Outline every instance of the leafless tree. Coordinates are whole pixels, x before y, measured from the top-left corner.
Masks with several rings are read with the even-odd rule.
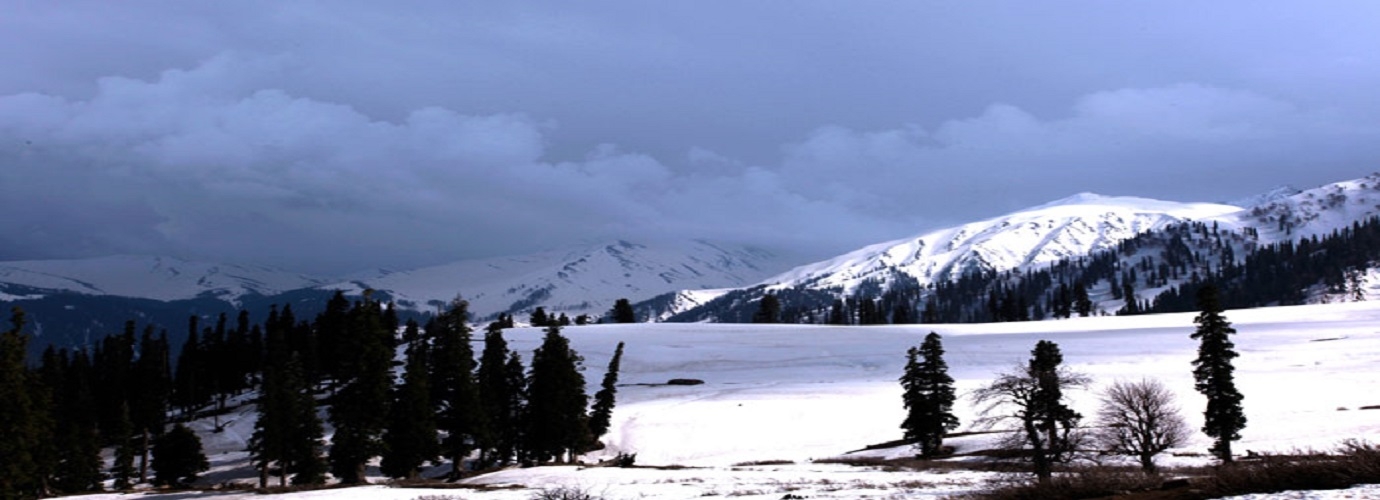
[[[1000,445],[1007,450],[1024,452],[1028,457],[1041,484],[1049,481],[1054,464],[1072,459],[1081,438],[1077,425],[1082,416],[1068,407],[1062,394],[1063,389],[1086,387],[1089,383],[1088,377],[1061,366],[1062,356],[1053,342],[1041,341],[1032,353],[1034,357],[1028,366],[1019,366],[1009,372],[1000,374],[989,384],[976,390],[971,396],[980,407],[978,425],[988,427],[1006,426],[1013,431]]]
[[[1143,379],[1139,381],[1117,381],[1100,393],[1101,405],[1097,415],[1099,427],[1093,433],[1094,441],[1104,448],[1115,453],[1134,456],[1140,460],[1142,468],[1148,473],[1156,472],[1154,456],[1170,448],[1183,445],[1191,434],[1190,428],[1181,415],[1172,392],[1156,379]]]

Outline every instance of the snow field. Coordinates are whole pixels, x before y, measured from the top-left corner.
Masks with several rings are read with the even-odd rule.
[[[1067,365],[1093,378],[1091,390],[1068,392],[1076,408],[1090,420],[1098,405],[1095,390],[1118,379],[1158,378],[1174,391],[1192,429],[1200,428],[1205,400],[1193,390],[1190,361],[1196,356],[1197,342],[1191,339],[1193,313],[1130,317],[1105,317],[1023,323],[852,327],[788,325],[666,324],[591,325],[563,330],[585,359],[585,376],[592,394],[618,341],[626,341],[613,427],[604,440],[609,447],[584,458],[591,462],[623,452],[636,453],[638,466],[664,466],[672,469],[551,467],[507,470],[466,480],[467,485],[516,485],[521,489],[459,490],[394,489],[377,486],[290,494],[294,498],[412,499],[427,494],[472,499],[528,499],[535,490],[560,486],[576,487],[611,499],[732,497],[777,499],[789,492],[812,498],[934,498],[980,487],[996,474],[961,471],[895,472],[814,462],[899,438],[902,415],[900,377],[905,351],[933,330],[944,336],[947,360],[961,396],[956,411],[968,432],[976,414],[966,394],[1001,372],[1026,362],[1036,341],[1046,339],[1059,343]],[[1380,402],[1380,301],[1229,311],[1225,314],[1237,329],[1237,377],[1249,423],[1234,448],[1238,453],[1331,449],[1347,438],[1380,441],[1380,409],[1360,410]],[[213,482],[252,479],[241,454],[252,414],[215,435],[202,435],[216,468]],[[1161,457],[1163,465],[1204,465],[1211,439],[1197,432],[1188,445]],[[506,332],[511,346],[527,359],[542,337],[540,329],[522,328]],[[1246,498],[1375,498],[1374,487],[1340,491]],[[950,439],[959,454],[991,447],[992,434]],[[856,452],[850,456],[906,456],[908,448]],[[697,386],[659,386],[673,377],[705,380]],[[741,466],[762,461],[791,462],[780,465]]]

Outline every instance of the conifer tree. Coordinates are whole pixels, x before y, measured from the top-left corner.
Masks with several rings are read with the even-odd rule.
[[[506,432],[499,437],[498,454],[505,462],[509,456],[521,462],[526,461],[530,456],[525,426],[528,412],[528,381],[525,368],[519,353],[510,351],[508,359],[503,368],[510,399],[504,407],[508,410],[507,425],[499,428]]]
[[[110,470],[110,474],[113,479],[113,487],[118,490],[126,490],[134,484],[133,480],[137,472],[134,466],[136,452],[132,430],[132,425],[129,418],[129,407],[127,403],[122,403],[119,410],[119,417],[115,425],[111,430],[115,446],[115,459]]]
[[[1073,291],[1073,309],[1077,312],[1080,317],[1087,317],[1091,314],[1093,305],[1088,293],[1087,286],[1080,281],[1075,284]]]
[[[140,460],[139,469],[139,482],[146,482],[148,469],[150,447],[152,438],[162,433],[165,425],[171,387],[171,371],[170,354],[165,332],[157,337],[153,336],[153,326],[149,325],[143,332],[140,342],[140,354],[133,368],[133,378],[136,391],[131,395],[130,416]]]
[[[903,403],[908,412],[901,426],[906,440],[915,442],[922,457],[930,457],[941,453],[943,436],[959,426],[959,421],[952,411],[956,398],[953,379],[948,375],[941,338],[937,333],[930,332],[918,348],[910,348],[907,353],[907,361],[901,383],[904,389]]]
[[[63,355],[54,360],[52,366],[62,366],[60,380],[54,377],[55,394],[53,408],[53,417],[56,445],[58,452],[54,470],[52,485],[56,491],[64,493],[76,493],[101,490],[102,475],[99,439],[96,429],[96,404],[90,380],[93,372],[89,358],[84,350],[74,351],[69,364]]]
[[[625,343],[619,342],[601,383],[601,389],[595,393],[589,421],[589,429],[592,439],[596,440],[606,434],[611,423],[612,411],[615,405],[618,376]]]
[[[527,450],[538,464],[555,460],[573,460],[575,453],[589,441],[586,410],[588,403],[582,371],[582,358],[569,346],[569,342],[560,332],[560,326],[548,326],[541,346],[535,350],[528,376],[528,395],[527,422],[525,436]]]
[[[780,323],[780,318],[781,308],[779,300],[774,294],[764,294],[759,301],[758,309],[754,314],[752,318],[752,322],[765,324],[770,323]]]
[[[176,487],[184,487],[195,481],[200,473],[210,469],[199,437],[191,430],[180,423],[154,441],[153,449],[153,462],[152,467],[155,473],[155,483],[161,485],[170,485]]]
[[[249,444],[249,450],[256,466],[260,471],[260,487],[266,487],[271,464],[277,464],[280,485],[286,485],[290,474],[293,484],[318,484],[324,482],[325,465],[321,453],[323,432],[310,382],[306,378],[299,354],[290,350],[285,331],[274,325],[267,340],[268,361],[265,365],[257,406],[259,412]]]
[[[539,306],[531,314],[529,318],[529,322],[531,326],[540,327],[544,327],[549,325],[551,320],[550,319],[544,308]]]
[[[193,315],[189,317],[188,337],[184,343],[177,358],[176,368],[174,373],[172,401],[182,412],[184,416],[190,416],[200,404],[204,402],[206,395],[201,393],[201,373],[203,369],[203,356],[200,350],[201,344],[198,332],[198,317]]]
[[[613,307],[611,315],[614,323],[635,323],[637,320],[635,311],[629,300],[625,298],[620,298],[615,303]]]
[[[482,436],[481,449],[481,463],[486,466],[496,463],[509,463],[516,450],[520,424],[519,413],[522,403],[519,383],[515,384],[507,372],[507,363],[512,354],[502,333],[502,326],[498,323],[491,323],[486,330],[483,349],[477,373],[477,379],[487,432]]]
[[[445,434],[441,442],[441,455],[450,461],[452,466],[451,477],[456,479],[464,469],[463,459],[476,449],[486,430],[475,375],[475,362],[471,339],[471,329],[468,324],[468,303],[459,297],[451,301],[448,309],[438,316],[429,327],[427,334],[431,339],[433,351],[431,361],[434,370],[430,380],[433,386],[433,404],[437,409],[437,428]]]
[[[38,426],[41,408],[35,407],[29,387],[34,383],[25,362],[28,337],[22,333],[25,321],[23,310],[15,306],[12,310],[11,328],[0,334],[0,437],[0,476],[0,498],[17,498],[38,496],[42,482],[40,466],[34,454],[45,437]]]
[[[1197,327],[1191,338],[1200,341],[1198,356],[1193,362],[1196,389],[1207,397],[1208,403],[1204,414],[1205,420],[1203,431],[1215,441],[1211,452],[1224,462],[1232,462],[1231,442],[1240,439],[1240,430],[1244,428],[1247,420],[1241,405],[1244,396],[1235,387],[1233,359],[1239,356],[1230,337],[1236,331],[1222,314],[1223,310],[1219,302],[1217,288],[1210,283],[1199,289],[1197,296],[1200,313],[1194,320]]]
[[[430,398],[428,347],[418,341],[409,345],[402,383],[396,388],[390,410],[389,423],[383,438],[386,448],[381,460],[381,470],[386,475],[393,478],[418,479],[421,467],[427,462],[435,460],[439,454],[438,436],[434,410]]]
[[[382,327],[380,306],[367,295],[351,309],[342,340],[349,348],[339,350],[339,366],[341,387],[333,399],[329,414],[332,423],[336,429],[328,457],[332,474],[346,484],[364,483],[365,464],[383,451],[382,435],[387,419],[392,383],[391,371],[393,354],[387,345],[393,333]]]

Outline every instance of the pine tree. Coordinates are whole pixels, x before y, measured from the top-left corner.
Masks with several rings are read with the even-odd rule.
[[[48,366],[48,370],[58,367],[58,374],[53,374],[54,395],[52,409],[57,452],[52,485],[57,492],[68,493],[77,493],[100,490],[102,477],[99,437],[96,430],[96,404],[90,380],[93,372],[89,358],[83,349],[73,353],[69,364],[64,355],[60,355]]]
[[[907,353],[907,361],[901,383],[904,389],[903,403],[908,412],[901,426],[906,440],[916,442],[922,457],[930,457],[941,453],[943,436],[959,426],[959,421],[952,411],[956,398],[953,379],[948,375],[941,338],[937,333],[931,332],[926,337],[919,348],[910,348]]]
[[[1212,452],[1224,462],[1232,462],[1231,442],[1240,439],[1240,430],[1244,428],[1247,420],[1241,405],[1243,397],[1235,386],[1233,359],[1239,356],[1230,337],[1235,331],[1223,315],[1216,287],[1208,283],[1199,289],[1197,299],[1200,313],[1194,320],[1197,327],[1191,338],[1200,341],[1198,356],[1193,362],[1196,390],[1207,397],[1208,403],[1204,414],[1205,420],[1203,431],[1215,440]]]
[[[154,441],[152,467],[155,473],[155,483],[161,485],[170,485],[176,487],[184,487],[195,481],[200,473],[210,469],[199,438],[193,431],[180,423]]]
[[[438,436],[435,416],[430,397],[428,348],[420,342],[415,342],[407,348],[407,359],[402,383],[395,390],[388,424],[383,439],[387,449],[382,455],[381,469],[384,474],[393,478],[418,479],[421,467],[427,462],[435,460],[439,454]]]
[[[318,484],[324,482],[325,464],[321,455],[323,431],[311,385],[306,376],[298,353],[290,351],[287,333],[278,326],[270,328],[267,343],[268,360],[265,366],[257,404],[259,414],[249,444],[249,449],[255,465],[260,471],[260,487],[266,487],[271,464],[277,464],[280,485],[287,485],[288,475],[293,475],[292,484]]]
[[[201,344],[198,332],[198,317],[192,314],[189,318],[189,326],[188,337],[184,343],[176,360],[178,360],[174,374],[172,398],[175,405],[181,410],[184,416],[190,416],[205,400],[206,395],[201,393],[203,362],[203,355],[200,350]]]
[[[111,430],[116,448],[115,459],[110,470],[110,474],[113,479],[113,487],[118,490],[126,490],[134,484],[133,480],[137,472],[134,466],[136,452],[129,415],[129,404],[121,404],[118,422]]]
[[[131,421],[140,459],[139,470],[139,482],[146,482],[148,469],[150,447],[152,438],[162,433],[165,426],[171,388],[171,368],[169,348],[165,332],[157,337],[153,336],[153,326],[149,325],[145,330],[140,341],[140,354],[134,365],[133,381],[136,389],[131,396]]]
[[[525,436],[528,451],[535,462],[544,463],[554,460],[573,460],[575,454],[589,439],[585,410],[588,404],[580,356],[569,347],[569,341],[561,335],[559,326],[548,326],[542,345],[534,353],[528,377],[528,396],[527,421]]]
[[[1080,317],[1087,317],[1091,314],[1093,305],[1088,293],[1087,287],[1080,281],[1076,283],[1073,292],[1073,309],[1077,312]]]
[[[500,435],[498,451],[500,457],[511,457],[520,462],[525,462],[530,456],[525,426],[528,416],[528,381],[525,368],[519,353],[511,352],[503,368],[510,398],[505,407],[509,412],[507,418],[508,425],[498,428],[506,433]]]
[[[509,463],[516,451],[520,425],[519,412],[522,403],[520,391],[521,384],[515,384],[508,375],[506,363],[512,355],[503,336],[501,323],[493,323],[485,330],[484,345],[477,373],[477,379],[487,432],[482,436],[481,449],[481,464],[486,466],[496,463]],[[522,369],[519,365],[519,378]]]
[[[532,326],[539,327],[544,327],[549,325],[550,319],[543,307],[538,306],[530,316],[529,321]]]
[[[332,474],[346,484],[364,483],[365,464],[383,451],[382,435],[387,419],[393,377],[391,373],[393,353],[387,346],[394,333],[382,327],[380,305],[366,295],[364,300],[355,304],[350,311],[347,324],[341,340],[350,348],[339,350],[340,390],[335,394],[329,414],[331,422],[336,429],[328,457]]]
[[[601,389],[595,393],[589,421],[589,430],[592,438],[596,440],[606,434],[611,423],[612,411],[615,405],[618,376],[625,343],[619,342],[601,383]]]
[[[475,375],[475,362],[473,349],[471,345],[471,330],[468,324],[468,302],[456,297],[451,303],[448,309],[436,318],[427,333],[433,342],[432,365],[434,369],[430,381],[433,386],[433,403],[437,408],[437,428],[446,434],[441,443],[441,455],[452,463],[451,478],[457,478],[464,469],[463,459],[476,449],[482,436],[486,433]]]
[[[779,300],[774,294],[764,294],[759,301],[759,305],[757,310],[752,317],[752,322],[764,324],[771,323],[780,323],[780,318],[781,308]]]
[[[635,311],[629,300],[625,298],[620,298],[614,304],[611,315],[614,323],[635,323],[637,320]]]
[[[39,495],[42,482],[41,473],[35,454],[44,438],[38,425],[40,408],[35,407],[30,394],[31,376],[25,364],[27,337],[22,332],[25,323],[23,310],[15,306],[12,310],[12,328],[0,334],[0,437],[0,467],[0,498],[19,498]]]

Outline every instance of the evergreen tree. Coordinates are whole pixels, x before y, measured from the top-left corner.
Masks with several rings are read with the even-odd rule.
[[[171,389],[171,368],[169,348],[165,332],[156,337],[153,334],[153,326],[149,325],[143,332],[140,342],[140,354],[134,365],[133,379],[136,390],[131,396],[130,408],[131,412],[130,417],[140,459],[139,470],[139,482],[146,482],[148,469],[150,447],[152,438],[162,433],[165,427]]]
[[[0,497],[9,498],[37,497],[43,482],[40,468],[34,453],[45,438],[38,425],[41,409],[35,406],[31,396],[30,387],[33,381],[25,362],[28,337],[21,332],[25,323],[23,310],[15,306],[12,310],[11,328],[0,334],[0,437],[0,476]]]
[[[612,411],[615,405],[616,387],[624,346],[624,342],[619,342],[601,383],[601,389],[596,392],[589,420],[589,429],[592,438],[596,440],[606,434],[611,423]]]
[[[520,434],[521,380],[515,381],[509,376],[507,363],[514,354],[510,352],[499,323],[493,323],[486,329],[483,349],[477,374],[483,417],[488,426],[481,443],[481,463],[486,466],[496,463],[506,464],[513,459],[518,445],[517,438]],[[519,380],[522,376],[522,369],[519,362]]]
[[[382,326],[380,305],[367,295],[351,309],[342,340],[350,348],[338,350],[341,389],[335,394],[329,415],[335,431],[328,457],[332,474],[346,484],[364,483],[365,464],[383,451],[382,434],[387,421],[390,391],[392,386],[392,367],[393,353],[388,347],[393,333]]]
[[[452,477],[457,478],[464,469],[463,459],[478,447],[482,436],[486,433],[475,375],[475,362],[468,319],[468,302],[456,297],[447,310],[438,316],[427,332],[433,343],[432,365],[434,370],[430,379],[433,386],[433,403],[437,408],[437,428],[446,434],[441,443],[441,455],[452,463]]]
[[[530,316],[529,321],[532,326],[539,327],[544,327],[550,325],[550,319],[543,307],[538,306]]]
[[[527,424],[525,428],[526,448],[535,462],[544,463],[554,460],[573,460],[575,454],[589,439],[585,410],[588,404],[580,356],[570,348],[568,339],[562,336],[558,326],[549,326],[542,344],[534,353],[528,377],[528,393]]]
[[[193,315],[189,317],[189,326],[188,337],[184,343],[176,360],[178,360],[174,374],[172,399],[174,404],[181,410],[184,416],[190,417],[198,406],[205,402],[206,395],[201,392],[203,363],[203,355],[200,350],[201,344],[198,332],[198,317]]]
[[[54,488],[65,493],[76,493],[101,490],[102,468],[99,439],[96,427],[96,405],[91,382],[93,371],[90,360],[85,351],[79,350],[74,353],[70,364],[61,363],[67,367],[61,381],[61,395],[55,399],[54,410],[58,448],[61,452],[55,467]]]
[[[759,301],[759,306],[752,318],[753,323],[780,323],[781,306],[778,298],[773,294],[768,294],[763,295]]]
[[[959,426],[959,421],[952,411],[956,398],[953,379],[947,374],[947,365],[943,358],[944,351],[941,338],[937,333],[930,332],[919,347],[908,349],[907,361],[901,383],[904,389],[903,403],[908,412],[901,426],[906,440],[915,442],[922,457],[930,457],[941,453],[943,436]]]
[[[1080,317],[1087,317],[1091,314],[1093,305],[1088,293],[1087,288],[1080,280],[1076,284],[1073,290],[1073,309],[1077,312]]]
[[[1204,414],[1205,420],[1203,431],[1215,440],[1212,452],[1224,462],[1232,462],[1231,442],[1240,439],[1239,431],[1245,427],[1247,421],[1241,405],[1243,397],[1235,386],[1233,359],[1239,356],[1230,337],[1235,331],[1223,315],[1216,287],[1208,283],[1199,289],[1197,296],[1200,313],[1194,320],[1197,327],[1191,338],[1200,341],[1198,356],[1193,362],[1196,390],[1207,397],[1208,403]]]
[[[629,300],[625,298],[620,298],[615,303],[612,310],[611,317],[615,323],[635,323],[637,320],[635,311]]]
[[[511,352],[503,368],[509,392],[509,400],[506,404],[508,425],[499,428],[504,434],[499,435],[498,454],[504,461],[509,457],[522,462],[529,458],[526,429],[528,400],[528,381],[521,357],[518,352]]]
[[[119,415],[116,425],[110,430],[114,438],[115,450],[115,459],[110,470],[110,474],[113,479],[113,487],[118,490],[126,490],[134,484],[133,480],[137,472],[134,466],[136,452],[129,415],[129,409],[128,404],[121,404]]]
[[[287,485],[288,475],[293,475],[292,484],[319,484],[324,482],[325,465],[321,455],[323,431],[311,385],[306,376],[298,353],[290,351],[286,332],[274,325],[267,340],[268,354],[257,404],[259,414],[249,444],[249,450],[255,465],[260,471],[260,487],[266,487],[271,464],[277,464],[280,485]]]
[[[430,397],[428,348],[420,342],[415,342],[407,349],[407,359],[402,383],[396,388],[390,413],[388,426],[383,437],[386,447],[381,463],[381,469],[384,474],[393,478],[418,479],[421,467],[427,462],[435,460],[439,454],[438,435],[435,416]]]
[[[195,481],[200,473],[209,469],[209,464],[203,450],[201,441],[192,430],[179,423],[153,442],[153,462],[152,467],[155,473],[155,483],[161,485],[170,485],[176,487],[184,487]]]

